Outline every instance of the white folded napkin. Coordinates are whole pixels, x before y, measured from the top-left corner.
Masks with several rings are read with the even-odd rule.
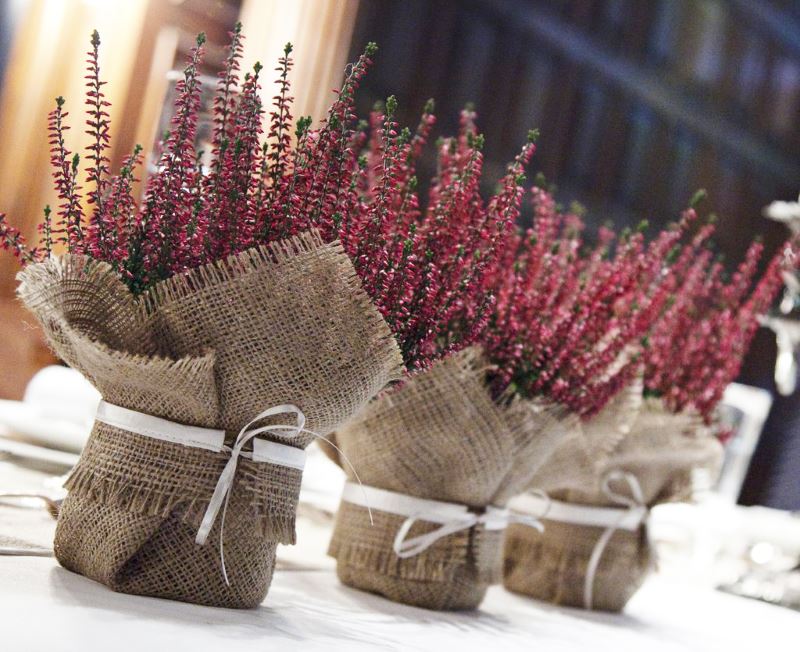
[[[86,443],[93,423],[96,410],[101,397],[95,388],[78,372],[62,366],[49,366],[39,371],[29,382],[22,401],[0,400],[0,426],[14,434],[21,435],[33,443],[64,451],[79,452]]]

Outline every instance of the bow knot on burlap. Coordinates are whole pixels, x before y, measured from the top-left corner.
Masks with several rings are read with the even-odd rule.
[[[507,509],[494,506],[488,506],[479,512],[471,509],[467,505],[421,498],[368,486],[359,487],[352,483],[346,483],[342,497],[343,501],[360,506],[406,517],[404,521],[397,531],[392,546],[397,557],[405,559],[419,555],[438,541],[452,534],[480,525],[489,530],[503,530],[511,523],[519,523],[543,531],[543,527],[537,516],[513,514]],[[411,529],[418,520],[441,526],[424,534],[408,538]]]
[[[222,571],[226,584],[230,585],[227,574],[224,557],[224,530],[225,518],[234,482],[238,461],[242,457],[264,462],[263,454],[268,452],[269,461],[276,462],[276,457],[284,457],[280,464],[302,470],[305,462],[305,450],[267,440],[255,439],[258,435],[267,433],[289,442],[304,433],[320,438],[324,437],[305,428],[305,416],[301,410],[292,404],[283,404],[269,408],[258,415],[242,427],[232,447],[222,447],[230,455],[229,459],[221,473],[195,538],[197,544],[204,545],[221,509],[219,545]],[[295,415],[295,425],[277,424],[270,424],[252,428],[253,425],[264,419],[284,415]],[[244,445],[253,440],[253,453],[244,450]]]
[[[645,520],[649,512],[639,480],[631,473],[620,470],[610,471],[603,479],[600,488],[602,493],[611,503],[621,507],[596,506],[562,502],[529,494],[517,497],[511,503],[511,508],[523,513],[536,513],[547,520],[583,526],[605,528],[593,549],[587,567],[584,585],[583,600],[586,609],[592,609],[594,585],[600,561],[614,533],[619,530],[636,531]],[[614,490],[613,484],[624,483],[627,494]]]
[[[265,462],[296,469],[302,471],[305,465],[306,454],[304,449],[283,442],[291,442],[304,433],[320,439],[324,437],[305,428],[306,419],[304,413],[293,404],[276,405],[260,413],[241,428],[232,447],[224,445],[225,431],[182,424],[149,415],[101,401],[97,414],[97,420],[136,434],[190,447],[206,449],[213,452],[229,454],[229,458],[220,475],[196,534],[195,543],[204,545],[221,510],[219,542],[221,566],[226,585],[230,585],[224,560],[224,523],[240,458],[246,458],[256,462]],[[295,424],[271,424],[253,427],[257,423],[265,419],[288,415],[294,416]],[[279,442],[256,438],[263,433],[270,433],[272,437],[283,440]],[[245,445],[252,441],[252,450],[244,450]]]

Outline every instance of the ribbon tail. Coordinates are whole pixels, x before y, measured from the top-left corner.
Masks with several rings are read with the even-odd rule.
[[[584,607],[590,611],[593,607],[593,595],[594,585],[600,561],[604,552],[615,532],[619,529],[625,518],[632,514],[638,515],[641,520],[646,516],[647,511],[641,486],[635,475],[621,470],[616,470],[609,473],[604,479],[602,485],[602,490],[610,500],[629,508],[616,521],[606,529],[596,543],[587,566],[586,577],[584,585]],[[616,493],[611,489],[611,482],[621,481],[626,483],[631,493],[631,497]]]
[[[408,539],[406,537],[411,528],[416,521],[425,517],[413,516],[408,518],[398,530],[395,538],[393,547],[396,555],[402,559],[409,558],[420,554],[429,548],[439,540],[454,533],[470,528],[479,522],[477,518],[449,523],[442,526],[430,532]]]
[[[532,516],[515,516],[510,519],[510,523],[515,523],[529,527],[536,530],[540,533],[543,533],[545,531],[545,527],[539,518]]]
[[[584,605],[587,610],[593,609],[593,593],[596,574],[598,569],[600,560],[611,538],[618,528],[614,525],[605,529],[603,533],[596,543],[587,566],[586,576],[584,586]]]
[[[238,459],[236,456],[232,456],[227,463],[220,476],[196,535],[195,542],[199,545],[205,545],[218,513],[226,501],[231,489]]]
[[[228,491],[226,495],[223,508],[222,509],[220,529],[219,546],[221,569],[226,586],[230,587],[230,583],[226,569],[224,553],[224,539],[223,535],[224,529],[225,519],[230,498],[232,492]]]

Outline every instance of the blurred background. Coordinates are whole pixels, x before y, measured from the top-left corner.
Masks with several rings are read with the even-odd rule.
[[[453,133],[464,104],[473,103],[484,135],[488,191],[534,127],[541,129],[539,147],[529,176],[542,171],[563,204],[576,200],[586,207],[590,230],[609,220],[622,227],[648,219],[653,230],[674,219],[699,187],[709,192],[703,209],[719,215],[718,246],[731,265],[741,258],[753,237],[762,236],[770,256],[789,231],[782,225],[762,217],[762,208],[775,199],[796,199],[800,182],[800,3],[795,0],[295,0],[0,0],[0,208],[32,238],[44,204],[56,204],[48,164],[46,117],[56,95],[64,95],[73,114],[70,149],[81,150],[84,145],[79,115],[83,96],[83,60],[92,28],[101,33],[101,72],[111,104],[113,172],[137,142],[149,153],[169,119],[170,92],[197,31],[206,31],[209,46],[204,71],[212,87],[232,26],[241,19],[246,36],[245,65],[276,62],[286,41],[295,43],[294,114],[322,118],[347,60],[355,59],[369,40],[381,46],[357,99],[363,115],[389,94],[398,97],[400,122],[414,126],[428,97],[437,99],[437,135]],[[767,390],[775,397],[746,476],[739,501],[800,511],[800,401],[774,392],[775,334],[763,327],[746,362],[740,382]],[[0,269],[0,399],[19,399],[34,371],[54,361],[14,297],[16,262],[2,255]],[[423,178],[434,170],[430,150],[421,170]]]

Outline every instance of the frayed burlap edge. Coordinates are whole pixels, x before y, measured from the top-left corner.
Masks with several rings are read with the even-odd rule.
[[[181,521],[197,530],[208,507],[208,497],[187,499],[185,493],[178,490],[162,492],[149,488],[137,487],[135,483],[129,480],[105,476],[88,465],[76,467],[63,486],[72,496],[107,505],[132,513],[147,516],[157,516],[165,519],[172,513],[178,514]],[[271,513],[262,505],[263,501],[253,500],[250,504],[250,518],[256,532],[264,539],[285,545],[294,545],[296,541],[296,517]],[[303,473],[298,470],[265,463],[254,463],[242,459],[238,472],[240,478],[234,486],[234,491],[255,494],[258,489],[258,479],[261,475],[277,472],[285,477],[287,493],[294,494],[295,510]],[[209,456],[218,456],[220,472],[228,458],[208,451]]]
[[[466,504],[480,511],[490,505],[501,506],[526,483],[564,428],[561,408],[505,396],[493,402],[486,386],[486,372],[491,368],[480,349],[471,347],[437,363],[434,367],[383,393],[336,434],[336,443],[358,469],[362,483],[423,498]],[[446,537],[411,559],[398,559],[392,548],[394,537],[405,519],[397,516],[362,532],[348,515],[357,508],[341,502],[328,554],[336,558],[341,581],[355,588],[375,592],[399,602],[436,609],[471,609],[477,607],[489,585],[502,580],[502,531],[486,531],[481,525]],[[380,459],[389,454],[405,469],[415,468],[414,454],[406,445],[422,436],[427,460],[437,440],[431,440],[431,432],[448,431],[439,421],[423,418],[422,432],[380,431],[386,417],[406,423],[412,411],[437,413],[434,403],[442,401],[442,420],[447,424],[454,414],[460,414],[459,404],[476,393],[482,418],[464,423],[462,431],[442,437],[449,447],[469,443],[480,451],[475,472],[457,480],[444,473],[441,483],[419,469],[404,482],[390,471],[372,472],[381,469]],[[471,485],[478,477],[488,488],[462,494],[452,490],[467,479]],[[463,546],[448,561],[437,557],[437,546]],[[430,531],[439,526],[418,521],[414,534]],[[441,487],[442,493],[413,480],[420,472],[435,487]],[[341,455],[325,450],[335,462],[341,464]],[[400,446],[386,446],[387,435]],[[471,399],[468,409],[476,409],[476,402]],[[373,447],[382,453],[371,454]]]
[[[142,295],[141,308],[145,315],[152,313],[161,303],[176,302],[201,289],[242,279],[251,274],[260,272],[265,265],[281,265],[302,254],[320,255],[324,249],[348,258],[340,241],[325,243],[317,229],[312,229],[286,239],[251,248],[220,261],[212,262],[183,274],[177,275],[160,282]],[[350,264],[350,269],[341,277],[355,304],[371,322],[371,327],[380,334],[374,338],[375,348],[370,354],[386,361],[387,383],[400,380],[404,366],[403,357],[396,340],[389,326],[377,310],[366,291],[354,267]]]

